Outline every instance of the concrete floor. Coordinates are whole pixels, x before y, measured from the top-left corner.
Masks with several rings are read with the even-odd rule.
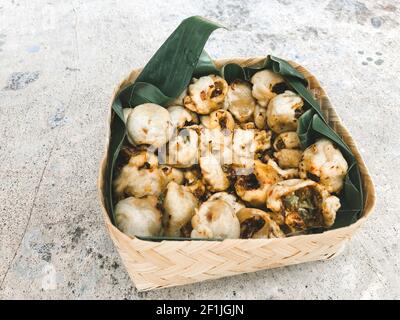
[[[304,2],[285,0],[257,1],[222,0],[192,1],[177,0],[169,1],[40,1],[0,0],[0,209],[0,298],[67,299],[139,299],[144,298],[167,299],[221,298],[272,299],[400,298],[400,219],[399,213],[400,137],[395,128],[399,126],[400,22],[400,3],[396,1],[323,0]],[[96,182],[99,162],[103,154],[107,109],[114,86],[132,69],[143,66],[182,19],[195,13],[220,21],[230,28],[230,32],[219,30],[213,34],[206,48],[214,58],[273,54],[295,60],[307,67],[321,80],[344,122],[356,140],[376,183],[378,202],[375,212],[359,233],[352,239],[342,256],[328,262],[319,262],[260,272],[181,287],[143,293],[138,293],[132,284],[104,227],[97,197]]]

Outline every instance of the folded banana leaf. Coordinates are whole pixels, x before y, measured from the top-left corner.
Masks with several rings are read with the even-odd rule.
[[[134,107],[143,103],[156,103],[163,106],[180,95],[183,90],[187,87],[192,77],[198,77],[210,74],[218,74],[224,77],[229,83],[237,79],[248,80],[258,71],[264,69],[269,69],[282,75],[291,88],[303,98],[308,109],[300,118],[298,132],[302,145],[305,149],[319,137],[323,136],[331,140],[340,148],[349,164],[349,168],[345,181],[345,186],[340,196],[342,205],[333,228],[337,228],[348,225],[357,220],[363,206],[363,199],[361,181],[359,170],[353,154],[344,142],[329,126],[326,121],[319,105],[307,89],[308,84],[304,76],[300,73],[287,62],[269,54],[263,64],[244,68],[236,64],[228,64],[218,70],[207,53],[203,49],[208,38],[213,31],[222,26],[201,17],[195,16],[184,20],[164,43],[151,59],[133,84],[126,87],[118,93],[112,106],[113,112],[111,124],[111,133],[108,157],[106,167],[105,190],[104,194],[106,207],[111,219],[115,224],[113,192],[112,184],[115,165],[121,148],[126,137],[124,119],[122,110],[126,107]],[[160,240],[165,239],[164,237],[142,237],[143,239]]]

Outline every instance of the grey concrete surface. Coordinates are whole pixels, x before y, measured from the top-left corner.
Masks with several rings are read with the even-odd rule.
[[[400,298],[400,215],[399,211],[400,137],[397,130],[399,125],[400,71],[400,3],[396,1],[331,0],[303,1],[280,0],[260,1],[221,0],[191,1],[178,0],[164,1],[104,1],[0,0],[0,132],[0,299],[143,299],[243,298],[248,299],[329,299],[344,298],[355,299]],[[311,263],[249,274],[170,289],[140,293],[134,288],[104,227],[97,196],[96,183],[99,162],[103,154],[107,108],[114,87],[131,69],[143,66],[181,20],[195,14],[215,19],[229,27],[230,31],[218,30],[211,37],[206,48],[214,58],[273,54],[295,60],[307,67],[321,80],[344,122],[356,140],[375,181],[378,197],[376,210],[362,229],[351,241],[342,255],[332,261]]]

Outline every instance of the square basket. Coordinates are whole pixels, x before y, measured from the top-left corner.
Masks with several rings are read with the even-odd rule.
[[[346,243],[356,231],[364,222],[375,206],[375,192],[372,180],[353,139],[338,117],[327,96],[317,79],[303,67],[293,62],[289,63],[305,76],[309,83],[309,90],[313,93],[330,125],[343,139],[353,153],[359,165],[365,198],[365,203],[363,211],[359,220],[349,226],[316,234],[270,239],[227,239],[223,241],[184,241],[164,240],[160,242],[147,241],[128,237],[113,225],[105,208],[104,196],[106,162],[110,137],[111,105],[109,106],[108,127],[105,156],[101,162],[98,183],[98,187],[105,224],[110,235],[136,288],[141,291],[187,284],[207,280],[267,269],[317,260],[331,259],[342,251]],[[255,65],[263,61],[264,57],[238,58],[215,60],[215,64],[218,68],[228,63],[236,63],[242,66],[250,66]],[[121,83],[115,90],[112,101],[120,89],[134,82],[141,70],[134,70]]]

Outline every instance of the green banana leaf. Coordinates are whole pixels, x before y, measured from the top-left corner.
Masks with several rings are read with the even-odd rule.
[[[223,76],[229,83],[237,79],[248,80],[257,72],[263,69],[269,69],[283,76],[288,85],[304,99],[307,110],[299,119],[298,133],[302,145],[305,149],[320,137],[325,137],[331,140],[340,148],[349,164],[349,169],[346,176],[343,190],[340,196],[342,205],[332,229],[348,225],[356,221],[363,207],[363,195],[359,169],[353,154],[336,132],[329,127],[319,105],[307,88],[308,84],[304,76],[283,59],[268,55],[264,62],[250,67],[242,67],[233,63],[228,64],[218,70],[207,53],[203,49],[208,38],[213,31],[222,26],[201,17],[195,16],[184,20],[165,42],[147,64],[135,82],[122,90],[117,96],[112,106],[114,112],[112,117],[110,145],[106,168],[105,191],[104,196],[107,210],[114,223],[114,206],[112,186],[114,167],[126,136],[122,108],[130,107],[149,102],[156,103],[163,106],[180,95],[183,90],[187,87],[192,77],[198,77],[210,74],[217,74]],[[160,237],[141,237],[144,239],[158,241],[168,238]],[[173,240],[188,240],[182,237]],[[319,228],[317,232],[324,231]]]
[[[197,78],[211,74],[220,75],[220,70],[216,67],[214,63],[208,54],[205,50],[203,50],[200,56],[195,69],[194,68],[193,77]]]
[[[115,224],[114,208],[113,193],[113,179],[114,167],[125,138],[126,134],[125,124],[123,119],[122,108],[121,103],[118,97],[113,103],[112,108],[114,112],[112,116],[111,123],[111,133],[106,164],[104,196],[106,209],[113,223]]]
[[[112,184],[115,164],[126,135],[122,108],[134,107],[140,104],[149,102],[163,105],[179,96],[188,85],[193,75],[200,76],[206,74],[219,72],[208,55],[203,48],[212,31],[223,26],[199,16],[194,16],[186,19],[180,24],[149,61],[133,84],[126,87],[118,94],[112,106],[114,113],[112,117],[110,144],[106,167],[105,190],[105,204],[112,220],[115,224]]]

